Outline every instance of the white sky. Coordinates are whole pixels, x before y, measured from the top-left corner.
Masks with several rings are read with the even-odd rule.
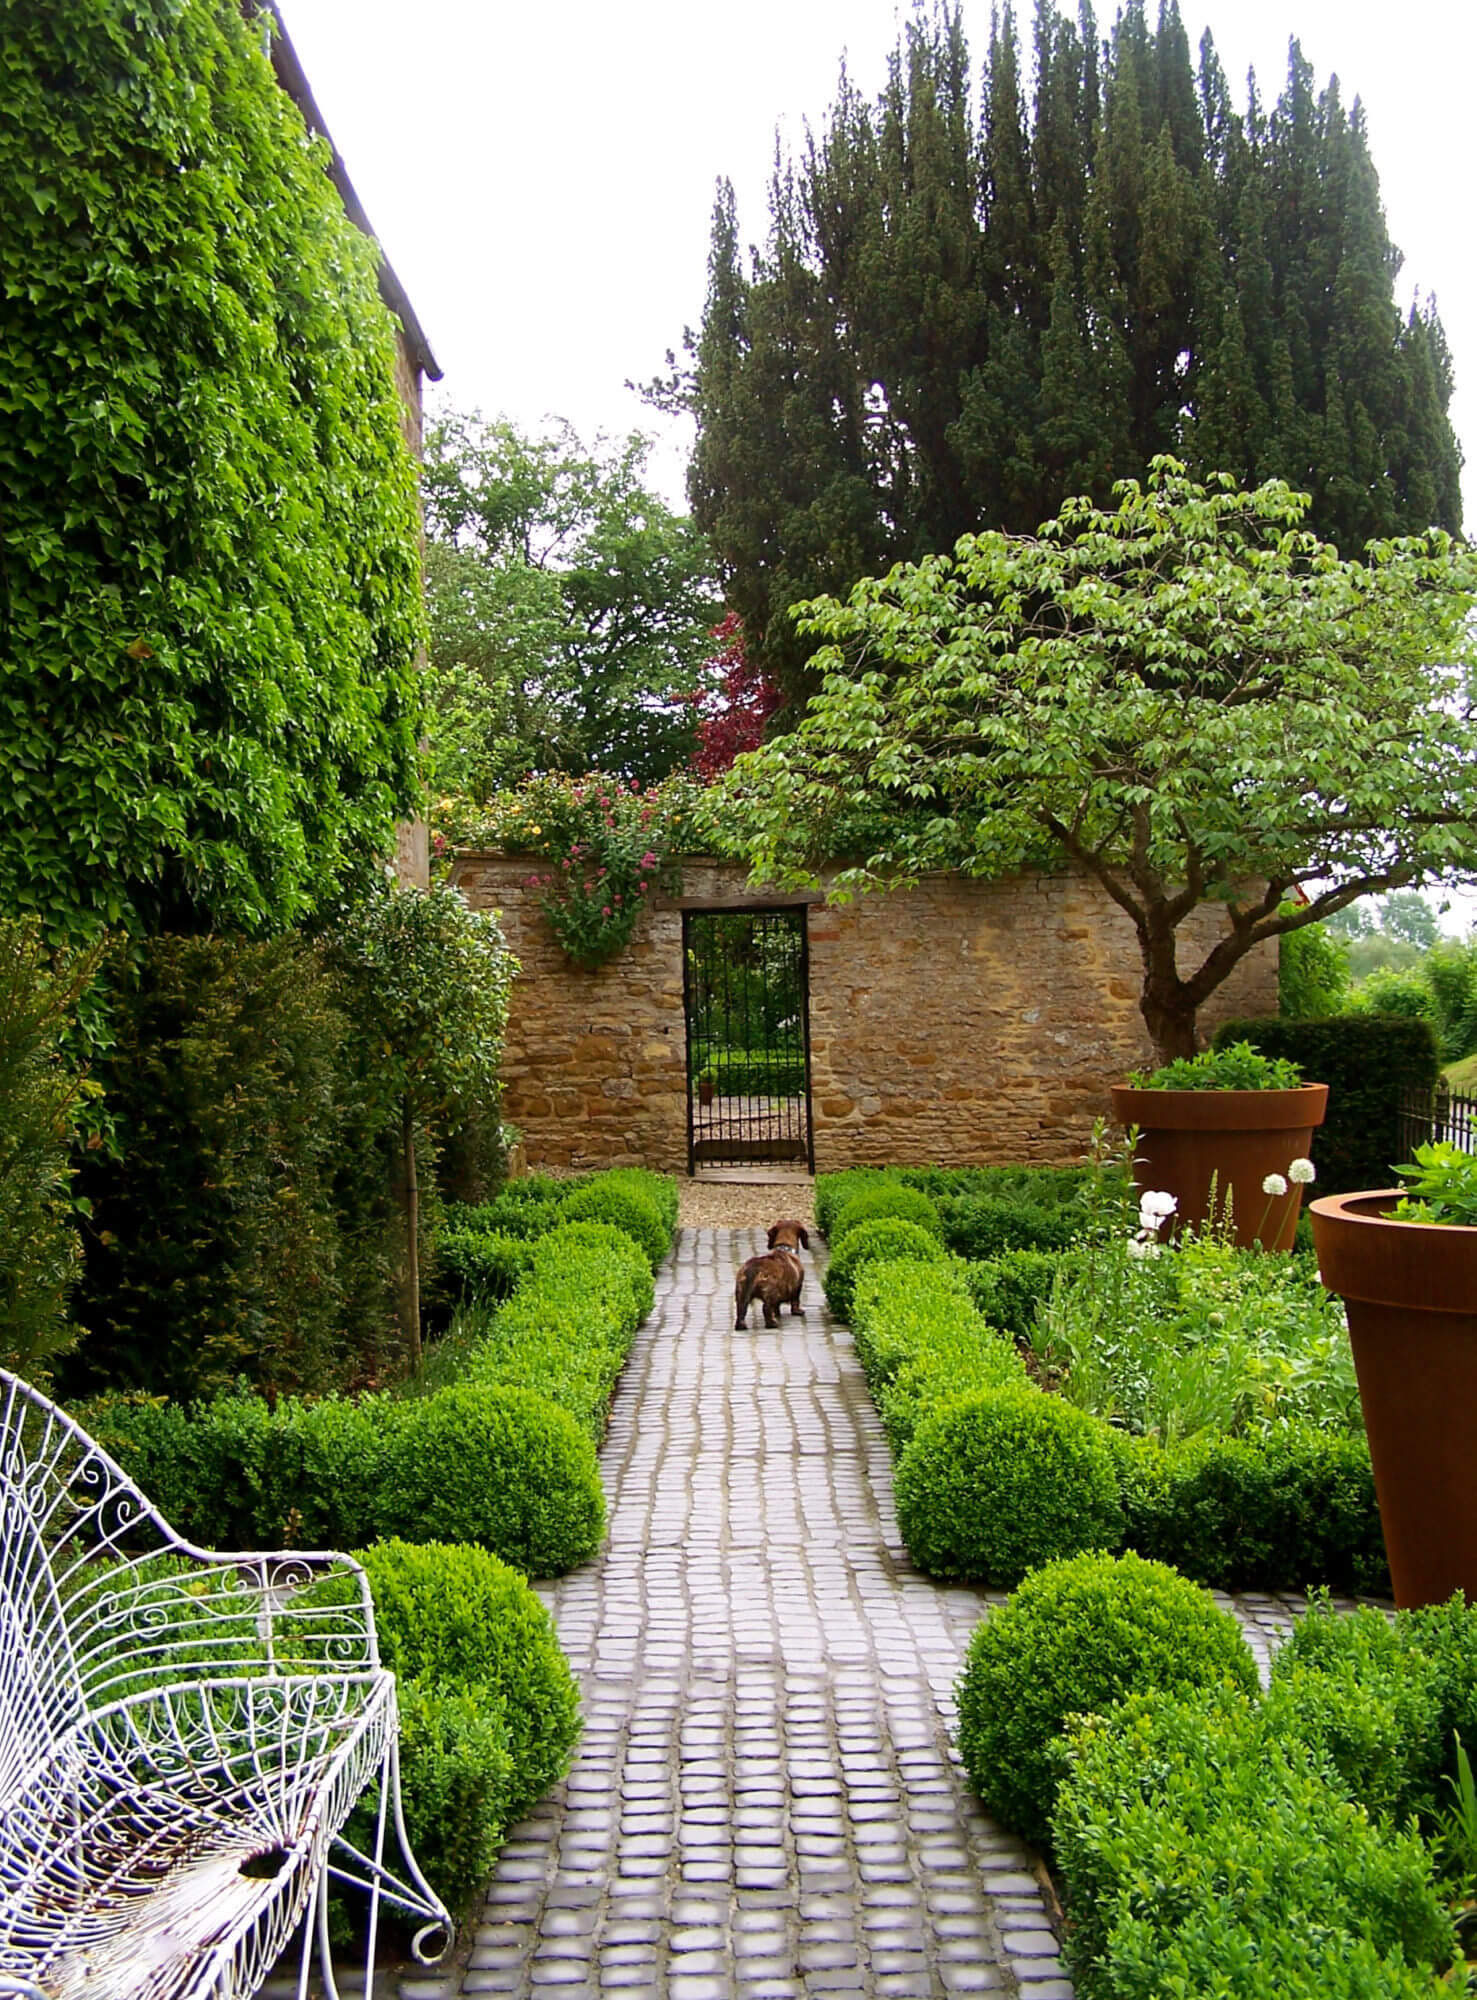
[[[868,95],[880,87],[904,9],[893,0],[533,0],[282,0],[285,19],[347,166],[444,368],[446,400],[534,425],[549,413],[568,417],[584,434],[663,427],[622,385],[650,378],[702,312],[713,189],[720,174],[734,180],[745,240],[763,236],[775,129],[798,141],[807,118],[819,126],[833,99],[841,56]],[[1346,102],[1363,97],[1392,236],[1407,256],[1401,291],[1436,292],[1459,378],[1452,418],[1467,447],[1466,515],[1477,524],[1477,261],[1472,258],[1473,77],[1477,70],[1477,0],[1180,0],[1193,47],[1208,24],[1239,102],[1246,68],[1254,63],[1265,103],[1284,83],[1288,36],[1297,33],[1320,86],[1337,72]],[[686,438],[673,434],[660,457],[659,483],[679,503]],[[977,62],[988,44],[989,0],[964,0],[965,27]],[[1117,10],[1099,2],[1100,26]]]
[[[587,437],[638,428],[660,436],[654,481],[680,507],[688,438],[623,387],[652,377],[702,311],[714,184],[724,174],[734,181],[744,241],[763,238],[776,126],[789,144],[826,119],[844,52],[855,83],[874,95],[907,7],[885,0],[497,0],[280,0],[288,27],[349,171],[446,373],[438,395],[453,407],[505,414],[529,429],[551,414],[566,417]],[[1477,0],[1180,0],[1193,48],[1208,25],[1239,105],[1249,64],[1269,104],[1285,82],[1288,36],[1297,34],[1320,87],[1336,72],[1346,103],[1363,98],[1391,236],[1406,255],[1399,295],[1435,293],[1456,363],[1453,420],[1468,457],[1463,486],[1468,527],[1477,529],[1477,259],[1473,259],[1473,78],[1477,73]],[[977,65],[988,43],[989,0],[964,0],[965,26]],[[1477,919],[1477,901],[1462,896],[1444,922],[1451,930]],[[1017,17],[1030,22],[1031,0],[1016,0]],[[1099,0],[1100,27],[1117,10]]]

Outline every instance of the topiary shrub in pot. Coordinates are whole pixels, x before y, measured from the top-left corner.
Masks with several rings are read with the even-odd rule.
[[[1006,1607],[982,1620],[971,1640],[957,1690],[960,1753],[981,1800],[997,1818],[1040,1846],[1046,1844],[1062,1768],[1052,1747],[1072,1716],[1100,1714],[1127,1696],[1156,1689],[1188,1693],[1221,1685],[1253,1695],[1259,1686],[1255,1662],[1233,1615],[1218,1609],[1208,1593],[1165,1566],[1128,1555],[1090,1553],[1050,1564],[1027,1577]]]
[[[1124,1525],[1114,1458],[1099,1419],[1031,1386],[952,1397],[921,1419],[896,1469],[896,1502],[900,1529],[912,1559],[929,1574],[1011,1588],[1034,1566],[1086,1549],[1119,1546]]]

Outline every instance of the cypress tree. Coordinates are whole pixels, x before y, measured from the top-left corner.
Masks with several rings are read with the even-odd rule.
[[[719,189],[706,311],[678,392],[698,423],[689,487],[695,516],[711,536],[755,661],[797,693],[807,690],[807,644],[797,637],[787,607],[990,527],[1030,533],[1074,490],[1106,502],[1114,479],[1140,476],[1158,451],[1253,482],[1280,476],[1312,492],[1311,528],[1356,556],[1369,538],[1459,523],[1459,452],[1448,419],[1451,361],[1434,303],[1400,316],[1392,292],[1400,260],[1388,237],[1361,106],[1346,112],[1336,79],[1321,93],[1295,40],[1282,96],[1267,114],[1250,79],[1245,111],[1237,111],[1208,33],[1194,62],[1176,0],[1127,0],[1104,43],[1088,0],[1070,20],[1053,0],[1033,0],[1031,80],[1026,81],[1012,6],[995,13],[976,91],[958,8],[942,0],[905,26],[879,98],[871,103],[845,77],[826,125],[793,162],[777,158],[766,243],[743,269],[731,189]]]

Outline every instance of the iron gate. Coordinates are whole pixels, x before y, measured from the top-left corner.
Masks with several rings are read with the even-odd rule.
[[[806,916],[804,907],[684,912],[684,994],[686,1023],[689,1172],[701,1165],[801,1162],[814,1171],[811,1127]]]

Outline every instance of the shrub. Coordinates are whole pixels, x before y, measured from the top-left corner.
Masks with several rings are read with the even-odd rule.
[[[495,1694],[479,1686],[451,1687],[411,1678],[398,1683],[402,1798],[409,1841],[430,1883],[456,1919],[463,1916],[494,1870],[503,1835],[514,1814],[512,1806],[516,1777],[502,1706]],[[377,1794],[372,1788],[349,1821],[348,1836],[362,1847],[372,1843]]]
[[[0,919],[0,1364],[45,1387],[51,1360],[75,1344],[79,1328],[67,1318],[67,1297],[78,1272],[82,1248],[72,1212],[69,1143],[77,1131],[86,1089],[82,1078],[64,1056],[62,1047],[97,968],[97,955],[57,956],[47,950],[37,920]]]
[[[1387,1573],[1367,1443],[1361,1438],[1333,1435],[1288,1424],[1257,1439],[1232,1439],[1208,1431],[1162,1453],[1159,1476],[1124,1494],[1128,1515],[1126,1540],[1142,1552],[1172,1563],[1212,1588],[1302,1588],[1324,1582],[1336,1589],[1374,1590],[1387,1587]]]
[[[1433,1882],[1431,1856],[1413,1832],[1376,1824],[1339,1789],[1317,1749],[1287,1733],[1243,1697],[1217,1692],[1145,1694],[1073,1727],[1051,1828],[1071,1915],[1073,1968],[1082,2000],[1161,2000],[1168,1995],[1212,1995],[1241,2000],[1430,2000],[1451,1990],[1427,1969],[1447,1964],[1456,1951],[1451,1919]]]
[[[1056,1251],[1070,1247],[1081,1233],[1083,1219],[1068,1206],[1042,1207],[1021,1199],[978,1197],[946,1202],[941,1211],[943,1239],[949,1249],[970,1260],[990,1260],[1010,1250]]]
[[[904,1261],[873,1262],[862,1269],[855,1288],[854,1327],[856,1343],[893,1452],[900,1456],[911,1442],[921,1416],[947,1398],[972,1392],[1027,1385],[1024,1365],[1012,1345],[995,1333],[972,1306],[960,1272],[950,1266]]]
[[[518,1237],[462,1227],[444,1228],[437,1238],[436,1251],[443,1287],[454,1297],[499,1301],[510,1296],[528,1271],[532,1255],[527,1242]]]
[[[603,1170],[590,1177],[590,1184],[635,1193],[656,1209],[669,1234],[676,1228],[679,1203],[678,1185],[675,1177],[640,1168],[624,1167]]]
[[[1078,1204],[1096,1170],[1083,1165],[1059,1166],[1019,1164],[968,1168],[903,1168],[894,1171],[902,1184],[922,1190],[939,1204],[949,1199],[1014,1201],[1030,1207],[1047,1208]],[[1113,1178],[1123,1179],[1116,1169]]]
[[[642,1250],[629,1233],[612,1223],[580,1221],[563,1223],[534,1245],[526,1289],[552,1296],[579,1293],[582,1298],[600,1302],[622,1333],[630,1334],[651,1311],[655,1293],[651,1269]]]
[[[836,1219],[843,1207],[859,1193],[903,1185],[901,1171],[892,1169],[852,1168],[835,1173],[817,1175],[815,1183],[814,1210],[817,1228],[824,1236],[831,1237]]]
[[[596,1553],[604,1531],[604,1501],[593,1444],[573,1415],[532,1390],[472,1383],[420,1400],[388,1404],[382,1481],[373,1522],[383,1537],[477,1543],[532,1576],[558,1576]]]
[[[448,1204],[445,1213],[448,1228],[527,1240],[535,1239],[560,1223],[563,1204],[572,1186],[541,1176],[534,1176],[508,1184],[493,1200],[473,1205]]]
[[[986,1617],[973,1634],[958,1686],[959,1749],[972,1781],[989,1811],[1039,1845],[1048,1840],[1059,1772],[1053,1747],[1072,1715],[1100,1715],[1128,1695],[1153,1689],[1183,1692],[1224,1685],[1253,1694],[1258,1687],[1255,1663],[1233,1616],[1217,1608],[1208,1594],[1168,1568],[1130,1555],[1116,1557],[1094,1553],[1052,1563],[1028,1577],[1005,1608]]]
[[[1051,1297],[1058,1274],[1071,1275],[1081,1262],[1076,1251],[1006,1250],[985,1261],[971,1262],[965,1275],[970,1297],[989,1324],[1018,1340],[1029,1341],[1040,1306]]]
[[[562,1218],[565,1222],[589,1221],[609,1223],[626,1232],[640,1247],[655,1271],[671,1248],[672,1230],[653,1203],[631,1188],[612,1183],[603,1176],[577,1190],[563,1203]]]
[[[928,1574],[974,1580],[996,1587],[1012,1587],[1034,1566],[1087,1549],[1118,1546],[1123,1536],[1123,1519],[1114,1462],[1098,1421],[1032,1388],[957,1397],[924,1415],[896,1471],[896,1502],[900,1528],[912,1559]]]
[[[867,1262],[903,1258],[934,1262],[947,1261],[947,1253],[934,1235],[918,1224],[900,1219],[883,1218],[857,1226],[831,1257],[824,1279],[824,1291],[830,1309],[839,1320],[851,1321],[853,1289],[858,1274]]]
[[[387,1541],[357,1552],[370,1578],[382,1659],[397,1675],[451,1688],[477,1686],[491,1690],[502,1711],[512,1768],[506,1787],[507,1818],[518,1819],[563,1773],[579,1731],[579,1695],[549,1614],[520,1574],[487,1551],[475,1547]]]
[[[861,1224],[885,1217],[896,1217],[915,1223],[941,1239],[943,1232],[938,1209],[926,1194],[898,1183],[865,1189],[853,1195],[837,1213],[829,1235],[834,1250],[850,1231]]]
[[[1319,1021],[1245,1020],[1225,1023],[1214,1039],[1249,1040],[1268,1054],[1293,1058],[1309,1079],[1330,1085],[1325,1123],[1314,1132],[1311,1153],[1318,1173],[1317,1193],[1336,1194],[1391,1185],[1393,1164],[1408,1156],[1401,1132],[1401,1102],[1408,1094],[1430,1094],[1438,1074],[1437,1048],[1429,1023],[1363,1014],[1346,1014]]]

